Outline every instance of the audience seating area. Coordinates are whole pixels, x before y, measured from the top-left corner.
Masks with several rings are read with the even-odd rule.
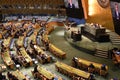
[[[26,21],[25,23],[21,22],[22,23],[17,23],[11,22],[7,24],[8,23],[4,24],[8,26],[5,26],[6,29],[3,28],[3,34],[1,34],[3,39],[2,43],[1,44],[1,48],[2,46],[1,52],[2,58],[6,66],[11,69],[20,69],[20,67],[28,67],[32,66],[37,63],[33,61],[33,59],[37,59],[40,63],[44,64],[45,63],[50,63],[52,58],[52,57],[45,52],[45,50],[50,50],[50,52],[54,53],[55,54],[61,58],[63,58],[62,59],[66,57],[66,53],[63,51],[54,46],[54,48],[53,48],[52,48],[48,45],[51,44],[48,38],[48,36],[54,29],[54,25],[50,24],[47,24],[46,28],[45,25],[43,27],[41,24],[37,23],[35,25],[31,23]],[[1,78],[0,79],[4,79],[4,77],[8,77],[9,80],[30,80],[18,70],[14,71],[11,71],[7,73],[7,76],[5,76],[1,74],[3,77]],[[47,78],[45,79],[52,80],[56,77],[51,73],[43,68],[38,67],[39,77],[42,77],[42,79]],[[42,49],[38,44],[40,40],[39,39],[37,43],[37,38],[39,35],[41,38],[42,43],[44,48],[46,49]],[[6,28],[12,28],[10,29],[14,30],[14,35],[13,33],[9,33],[6,31],[10,30]],[[58,80],[64,80],[60,77],[57,77]],[[13,26],[13,24],[17,29],[9,26]],[[3,71],[5,70],[5,67],[2,67]],[[55,48],[55,50],[56,53],[52,52]],[[28,40],[25,40],[26,38],[27,36],[28,38]],[[13,40],[13,38],[16,38],[16,40]],[[11,50],[11,46],[12,44],[12,48]],[[26,46],[24,46],[25,44],[26,43]],[[23,27],[20,26],[23,25]],[[51,51],[50,49],[48,48],[51,48]],[[26,41],[28,42],[24,42]],[[14,54],[13,52],[14,50]],[[9,35],[6,35],[7,34]]]
[[[5,65],[11,69],[17,69],[15,71],[11,71],[7,73],[7,76],[9,80],[30,80],[19,70],[21,69],[16,67],[16,65],[20,65],[20,67],[30,67],[35,66],[33,71],[31,71],[32,74],[35,79],[48,80],[55,80],[56,78],[55,74],[50,72],[46,69],[33,63],[35,62],[32,60],[34,59],[38,60],[41,64],[48,63],[50,63],[52,59],[52,56],[46,53],[48,51],[53,54],[61,60],[66,58],[66,52],[65,52],[50,42],[48,35],[54,30],[54,26],[57,24],[54,25],[55,22],[44,23],[45,25],[44,26],[39,23],[33,24],[30,22],[26,22],[27,25],[24,24],[26,23],[21,23],[21,25],[23,25],[24,30],[19,27],[19,29],[15,30],[15,32],[11,37],[11,34],[7,35],[10,37],[6,38],[3,38],[3,40],[1,44],[2,48],[1,54],[2,56],[3,62],[4,60]],[[72,59],[72,63],[73,67],[64,63],[56,61],[58,62],[55,63],[55,67],[57,71],[61,73],[66,75],[66,76],[70,77],[71,80],[95,80],[93,75],[92,75],[93,73],[98,74],[102,76],[107,76],[108,72],[108,66],[104,64],[97,63],[83,59],[75,57]],[[109,35],[105,32],[105,28],[102,27],[96,28],[92,26],[89,25],[91,24],[86,24],[84,28],[84,32],[87,32],[94,36],[94,38],[98,40],[99,42],[102,38],[101,39],[101,35],[106,37],[106,34],[107,36],[107,37],[105,41],[109,41]],[[10,50],[10,45],[12,38],[14,38],[16,39],[14,44],[14,50]],[[112,52],[115,54],[114,57],[117,62],[118,63],[119,63],[119,59],[118,61],[116,55],[118,55],[117,52]],[[27,45],[26,47],[24,46],[25,40],[25,38],[29,38],[28,39],[26,43]],[[60,77],[57,77],[57,80],[64,80]],[[40,37],[40,40],[37,41],[37,38]],[[41,42],[43,44],[39,45],[37,44]],[[11,51],[15,51],[15,54],[11,52]],[[11,24],[9,25],[13,26],[14,22],[13,24]],[[4,30],[3,32],[5,33]],[[17,25],[16,27],[18,27]],[[5,30],[6,32],[6,29]],[[45,48],[42,48],[43,47]],[[78,68],[80,69],[77,69]]]

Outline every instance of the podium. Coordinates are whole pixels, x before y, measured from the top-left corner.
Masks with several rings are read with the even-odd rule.
[[[80,41],[81,39],[81,33],[77,33],[77,34],[73,32],[71,34],[71,38],[75,41]]]

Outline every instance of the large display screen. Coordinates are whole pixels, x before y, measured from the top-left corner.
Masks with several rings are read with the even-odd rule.
[[[111,0],[110,3],[112,14],[114,25],[115,32],[119,34],[120,36],[120,1]]]
[[[68,8],[79,8],[78,1],[79,0],[64,0],[65,4],[65,7]]]
[[[111,1],[110,3],[111,7],[112,15],[114,19],[120,20],[120,3],[119,2],[115,2]]]
[[[68,17],[76,18],[80,19],[84,18],[84,14],[82,5],[81,0],[64,0],[66,9],[66,13]]]

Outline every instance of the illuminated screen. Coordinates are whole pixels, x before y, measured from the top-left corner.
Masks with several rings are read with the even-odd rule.
[[[65,7],[68,8],[79,8],[78,1],[79,0],[64,0],[65,4]]]
[[[110,3],[112,14],[114,26],[115,32],[119,34],[120,36],[120,1],[111,0]]]
[[[84,18],[84,14],[82,5],[81,0],[64,0],[66,11],[67,16],[69,17],[81,19]]]
[[[110,3],[111,7],[112,14],[113,18],[118,19],[119,21],[120,17],[120,3],[111,1]]]

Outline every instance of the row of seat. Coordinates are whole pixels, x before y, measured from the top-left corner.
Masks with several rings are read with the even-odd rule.
[[[42,50],[38,45],[34,45],[34,49],[38,60],[39,60],[40,63],[45,64],[43,63],[48,63],[52,60],[51,59],[50,55],[46,54],[45,51]]]
[[[24,43],[23,41],[24,41],[25,36],[20,36],[16,43],[17,44],[17,54],[18,56],[21,55],[22,57],[24,57],[25,60],[30,64],[31,67],[33,63],[32,60],[26,51],[23,45]],[[10,45],[11,38],[4,39],[3,41],[5,40],[4,44],[6,45],[6,47],[8,50],[5,51],[8,51],[7,54],[9,54],[9,56],[6,55],[4,54],[3,55],[5,55],[5,56],[3,56],[3,58],[5,62],[9,62],[9,64],[12,62],[13,62],[13,65],[14,65],[14,61],[11,59],[11,55],[10,54],[9,51],[11,51],[9,50],[9,45]],[[43,41],[45,42],[45,41],[49,41],[49,39],[48,39],[48,34],[45,34],[46,36],[44,36]],[[56,52],[59,52],[55,54],[61,54],[61,53],[59,53],[60,49],[57,49],[57,50],[54,48],[52,48],[56,50]],[[48,31],[51,31],[54,28],[50,29],[51,27],[50,25],[49,28],[48,28],[49,30]],[[60,58],[65,58],[65,56],[60,56]],[[13,70],[14,66],[11,67],[9,67],[12,68]],[[50,60],[48,60],[48,63]],[[25,64],[25,67],[27,64]],[[48,59],[50,59],[50,57]],[[4,59],[5,57],[6,59]],[[9,39],[7,40],[7,39]],[[4,52],[6,52],[4,51]],[[48,32],[49,33],[49,32]],[[44,44],[44,43],[43,43]],[[49,46],[48,47],[49,47]],[[54,46],[55,47],[55,46]],[[39,47],[40,48],[40,47]],[[43,52],[43,51],[42,51]],[[7,58],[6,57],[7,57]],[[9,58],[8,57],[9,57]],[[9,66],[9,65],[8,65]]]
[[[107,76],[108,72],[108,66],[104,64],[97,63],[83,59],[75,57],[73,57],[72,61],[72,65],[75,67],[85,70],[91,73],[97,73],[102,76]]]
[[[29,78],[21,72],[18,70],[14,71],[12,71],[7,73],[8,79],[11,80],[29,80]]]
[[[56,22],[51,22],[47,24],[45,34],[41,35],[43,36],[42,41],[43,44],[46,44],[44,45],[47,49],[48,47],[48,50],[56,56],[62,59],[66,58],[66,53],[60,49],[58,48],[50,42],[48,37],[49,33],[51,33],[54,29],[54,23]]]
[[[68,76],[74,80],[89,80],[93,80],[90,73],[86,72],[82,70],[77,69],[68,65],[61,62],[56,62],[55,65],[56,68],[58,72],[59,72]],[[77,78],[78,79],[76,79],[76,78]]]
[[[64,80],[60,77],[58,77],[54,75],[54,74],[50,72],[46,69],[42,67],[37,65],[38,66],[35,66],[33,71],[31,71],[31,72],[35,79],[38,78],[36,79],[47,80]]]
[[[4,62],[10,69],[13,69],[14,67],[14,63],[10,56],[10,51],[8,49],[4,51],[1,55]]]

